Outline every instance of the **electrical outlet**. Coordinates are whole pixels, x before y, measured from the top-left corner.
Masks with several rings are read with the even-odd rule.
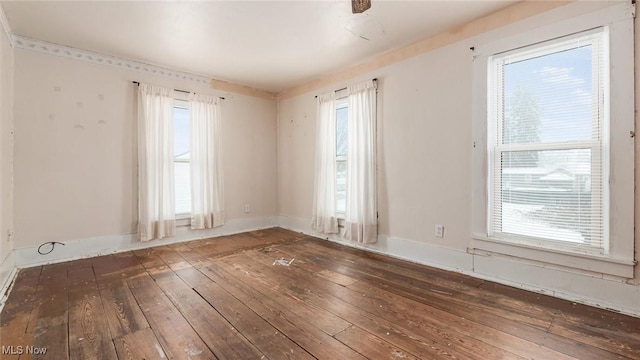
[[[436,224],[435,227],[435,231],[434,235],[437,237],[443,238],[444,236],[444,226],[440,224]]]
[[[250,213],[250,204],[245,204],[244,207],[244,213]]]

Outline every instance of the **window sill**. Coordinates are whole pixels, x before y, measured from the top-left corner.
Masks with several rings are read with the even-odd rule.
[[[468,252],[472,253],[487,252],[511,256],[569,268],[587,271],[595,273],[611,275],[624,278],[633,278],[635,262],[633,259],[617,258],[604,255],[599,255],[573,252],[564,250],[543,248],[533,246],[525,244],[507,242],[489,238],[481,235],[473,234]]]

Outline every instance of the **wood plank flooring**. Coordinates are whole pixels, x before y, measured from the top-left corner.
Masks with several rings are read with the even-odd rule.
[[[278,228],[201,240],[21,270],[0,318],[1,359],[488,359],[640,359],[640,319],[573,303],[461,275],[357,250]]]

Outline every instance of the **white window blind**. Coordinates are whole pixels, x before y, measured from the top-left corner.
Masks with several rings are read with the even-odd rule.
[[[608,126],[608,52],[606,27],[494,55],[488,60],[488,143],[489,175],[488,229],[490,238],[514,242],[565,249],[579,248],[602,253],[607,252],[607,196],[608,156],[607,152]]]

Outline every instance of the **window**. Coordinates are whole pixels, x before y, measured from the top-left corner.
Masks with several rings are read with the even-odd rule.
[[[594,31],[518,49],[490,57],[488,63],[488,103],[489,199],[489,237],[514,241],[544,243],[558,247],[582,247],[604,251],[608,242],[605,230],[607,212],[603,200],[607,198],[606,175],[605,143],[603,136],[608,127],[607,74],[602,62],[608,55],[604,42],[606,31],[601,28]]]
[[[344,218],[346,210],[347,155],[348,135],[348,98],[337,99],[336,104],[336,211],[339,218]]]
[[[479,44],[473,48],[473,100],[472,227],[471,251],[488,252],[550,264],[627,278],[633,276],[634,252],[634,91],[633,21],[634,6],[629,3],[620,3],[550,24],[540,24],[533,30]],[[500,34],[510,33],[506,28]]]
[[[190,225],[192,230],[211,228],[224,225],[223,173],[220,128],[221,122],[218,98],[210,95],[191,93],[140,83],[138,87],[138,233],[141,242],[175,235],[176,225]]]
[[[342,236],[346,239],[364,243],[371,243],[377,241],[376,162],[376,145],[377,79],[372,79],[337,91],[317,96],[318,113],[316,139],[315,174],[311,228],[318,232],[329,234],[339,233],[339,227],[343,228]]]
[[[187,101],[175,99],[174,103],[173,112],[174,134],[174,176],[175,198],[175,212],[177,216],[182,215],[186,215],[191,213],[191,185],[190,152],[190,139],[189,106]]]

